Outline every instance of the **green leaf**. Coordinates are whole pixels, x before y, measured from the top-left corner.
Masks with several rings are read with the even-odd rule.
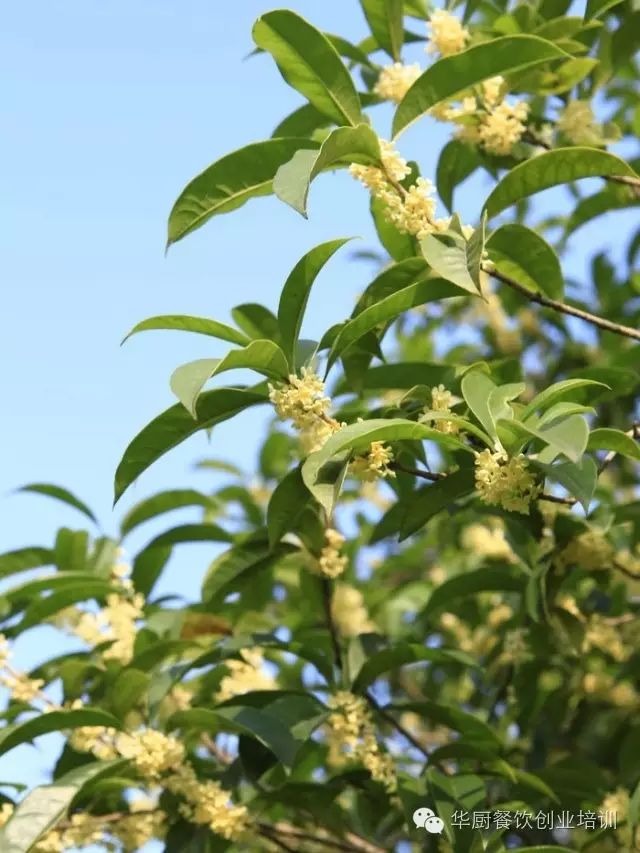
[[[276,316],[264,306],[256,303],[246,303],[233,308],[231,312],[233,318],[237,324],[252,340],[261,339],[267,339],[279,343],[279,328]]]
[[[162,548],[179,544],[204,541],[213,542],[233,542],[233,536],[217,525],[208,523],[196,523],[180,525],[163,532],[146,545],[145,550],[156,548]]]
[[[588,386],[597,386],[607,388],[608,386],[601,382],[589,379],[584,379],[576,378],[561,381],[552,385],[548,388],[536,395],[520,414],[521,420],[525,421],[536,412],[543,412],[559,400],[572,400],[573,392],[581,388]]]
[[[505,427],[510,433],[518,435],[523,444],[527,442],[529,437],[537,438],[549,445],[550,453],[545,450],[540,456],[540,461],[547,463],[552,461],[559,453],[564,453],[574,464],[579,462],[587,446],[589,431],[586,420],[580,415],[573,415],[560,422],[554,423],[549,426],[535,427],[529,422],[525,424],[518,421],[509,421],[501,420],[498,426]]]
[[[560,484],[574,497],[579,501],[587,514],[597,485],[598,473],[597,467],[592,458],[585,456],[578,463],[570,462],[564,462],[554,465],[546,465],[539,463],[533,463],[542,470],[547,478]]]
[[[229,586],[237,581],[244,580],[256,572],[267,569],[284,556],[297,550],[294,546],[283,543],[272,548],[266,542],[250,543],[232,548],[213,561],[208,570],[203,581],[202,592],[203,600],[207,601],[227,590]]]
[[[616,156],[600,149],[574,146],[566,148],[558,148],[524,161],[509,171],[492,191],[485,203],[485,208],[490,218],[523,199],[551,187],[584,178],[611,175],[638,177],[630,165]]]
[[[22,722],[6,726],[0,730],[0,756],[23,743],[29,743],[39,736],[53,732],[73,729],[83,726],[104,726],[119,729],[120,725],[117,719],[103,710],[95,708],[85,708],[76,710],[54,710]]]
[[[137,554],[133,562],[132,579],[135,589],[148,597],[171,555],[172,551],[171,547],[168,546],[163,548],[144,549]]]
[[[429,701],[422,701],[392,705],[394,711],[413,711],[423,717],[462,733],[468,741],[481,747],[494,750],[503,748],[500,739],[493,728],[478,717],[454,707],[447,705]],[[456,780],[453,776],[451,781]]]
[[[78,510],[96,524],[98,524],[97,519],[91,510],[87,505],[66,489],[52,484],[38,483],[34,483],[19,488],[17,491],[22,492],[38,494],[53,498],[69,505]]]
[[[281,348],[271,340],[254,340],[242,350],[232,350],[221,359],[199,359],[180,366],[173,373],[170,380],[171,389],[194,419],[198,419],[198,403],[204,386],[211,378],[225,371],[239,369],[251,369],[269,378],[277,380],[286,380],[289,372],[288,362]]]
[[[455,449],[470,450],[456,438],[419,423],[402,419],[376,419],[352,424],[342,428],[328,439],[322,449],[309,455],[302,468],[302,475],[304,483],[320,503],[331,513],[334,503],[328,499],[324,488],[325,480],[323,473],[324,466],[329,465],[334,457],[340,457],[348,452],[360,449],[367,449],[373,441],[391,442],[401,440],[431,440],[445,447]]]
[[[454,139],[446,143],[439,156],[436,172],[436,185],[438,193],[448,210],[452,211],[454,192],[455,188],[460,184],[480,166],[481,162],[477,151],[475,147]]]
[[[288,473],[278,484],[272,494],[267,508],[267,525],[270,547],[274,547],[286,532],[293,530],[304,512],[311,497],[302,479],[300,468],[298,467]]]
[[[371,307],[385,298],[418,281],[426,279],[429,275],[429,268],[422,257],[411,257],[402,260],[383,269],[365,289],[358,299],[351,316],[355,317],[367,308]]]
[[[4,578],[30,569],[46,566],[54,563],[54,555],[51,549],[36,546],[32,546],[4,553],[0,555],[0,578]]]
[[[315,107],[338,125],[348,124],[356,126],[362,119],[360,101],[351,77],[329,39],[296,13],[288,10],[276,10],[259,17],[253,28],[253,39],[258,46],[272,54],[284,79],[294,88],[301,92]]]
[[[207,429],[218,423],[228,419],[248,407],[266,402],[266,394],[250,390],[231,388],[222,388],[207,392],[200,397],[198,409],[198,420],[194,420],[181,403],[177,404],[166,410],[147,425],[129,444],[117,469],[115,479],[115,502],[119,499],[132,482],[152,464],[167,452],[198,431]]]
[[[124,537],[141,524],[158,516],[176,509],[191,506],[196,506],[206,509],[215,506],[215,500],[208,496],[194,489],[175,489],[161,492],[150,497],[133,506],[124,516],[120,526],[121,536]]]
[[[383,200],[372,195],[370,201],[370,210],[378,238],[381,244],[394,261],[403,261],[416,255],[417,251],[415,238],[408,234],[402,233],[387,219],[386,212],[387,208]]]
[[[492,233],[486,244],[490,256],[499,272],[516,279],[534,292],[541,292],[555,299],[562,299],[564,292],[564,282],[559,260],[551,246],[535,231],[520,224],[515,223],[502,226]]]
[[[299,138],[307,136],[311,137],[318,130],[323,129],[331,124],[331,120],[310,103],[306,103],[294,111],[282,120],[273,131],[272,137],[297,137]]]
[[[495,441],[497,437],[496,424],[489,405],[490,395],[499,387],[481,370],[475,369],[467,372],[461,382],[461,390],[466,403],[491,438]]]
[[[257,708],[246,705],[238,707],[230,706],[222,706],[212,710],[204,708],[195,708],[176,713],[170,720],[171,727],[192,728],[210,731],[223,730],[242,734],[257,740],[270,750],[285,767],[290,769],[302,744],[296,740],[286,725],[274,715],[270,714],[268,708]],[[239,703],[243,697],[237,697],[235,701]]]
[[[400,54],[404,39],[403,18],[403,0],[360,0],[363,11],[376,42],[395,61],[400,61]]]
[[[282,348],[292,371],[296,369],[295,353],[301,327],[311,289],[319,272],[338,249],[351,238],[342,238],[323,243],[313,248],[300,259],[287,278],[280,297],[278,309],[278,322],[280,329]]]
[[[327,362],[327,371],[345,351],[368,332],[416,306],[425,304],[429,302],[461,295],[458,285],[439,279],[427,279],[408,286],[379,301],[360,313],[341,328],[334,341]]]
[[[471,493],[474,489],[474,474],[472,469],[461,469],[444,478],[421,488],[416,492],[412,493],[406,502],[406,507],[400,528],[400,539],[403,540],[421,528],[433,517],[451,505],[458,499]]]
[[[622,455],[640,462],[640,447],[637,442],[630,436],[619,430],[610,428],[597,428],[590,433],[587,445],[587,449],[592,451],[603,450]]]
[[[488,567],[462,573],[447,580],[435,588],[424,609],[423,614],[431,614],[445,607],[449,606],[451,602],[486,591],[523,591],[525,578],[517,575],[504,566],[499,567]]]
[[[453,56],[442,58],[429,67],[413,84],[398,107],[393,120],[393,137],[397,136],[434,106],[443,101],[454,98],[465,90],[491,77],[506,74],[559,58],[568,58],[568,54],[552,43],[536,36],[528,35],[515,35],[498,38],[479,44]]]
[[[54,784],[38,787],[29,792],[19,804],[7,824],[0,829],[0,849],[5,853],[28,853],[38,841],[57,825],[64,816],[75,798],[88,785],[125,764],[121,759],[108,762],[93,762],[73,770],[58,778]]]
[[[306,217],[309,188],[312,181],[320,172],[339,165],[346,167],[351,163],[362,163],[368,165],[379,165],[381,155],[378,136],[368,124],[360,124],[356,127],[340,127],[330,132],[321,145],[319,151],[307,150],[297,151],[290,161],[280,167],[273,181],[273,190],[278,198]]]
[[[587,0],[585,12],[585,21],[596,19],[602,16],[612,8],[622,2],[622,0]]]
[[[352,688],[355,693],[363,693],[380,675],[408,664],[425,661],[435,664],[446,664],[451,663],[471,667],[477,666],[476,661],[464,652],[458,650],[441,648],[436,649],[415,643],[400,643],[392,648],[384,649],[374,654],[366,660],[360,669],[353,683]]]
[[[420,241],[420,249],[425,259],[434,272],[445,280],[474,295],[480,295],[479,287],[469,269],[469,259],[466,241],[464,247],[458,244],[449,245],[442,240],[432,235],[428,235]],[[474,266],[479,257],[474,253]]]
[[[143,331],[152,330],[172,330],[185,331],[209,336],[242,346],[248,344],[250,340],[245,334],[226,324],[210,319],[185,315],[162,315],[149,318],[137,324],[125,337],[122,342],[126,341],[133,335]]]
[[[202,225],[213,216],[237,209],[250,199],[272,193],[273,180],[279,167],[286,162],[300,149],[313,149],[318,147],[317,143],[309,139],[299,138],[277,138],[251,144],[227,155],[212,164],[186,186],[175,203],[169,216],[168,231],[168,246],[176,242]]]

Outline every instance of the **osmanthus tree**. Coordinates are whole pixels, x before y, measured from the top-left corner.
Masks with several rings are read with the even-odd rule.
[[[132,331],[177,329],[217,338],[212,357],[177,367],[170,382],[179,401],[145,427],[126,450],[116,475],[116,498],[166,452],[198,432],[209,431],[222,421],[269,406],[275,419],[259,453],[258,480],[223,462],[209,462],[223,483],[214,491],[164,490],[135,505],[122,519],[121,537],[177,508],[192,507],[199,521],[168,528],[124,564],[117,541],[63,528],[51,547],[30,547],[0,557],[2,578],[31,570],[27,580],[6,582],[2,602],[2,681],[10,695],[0,732],[0,753],[54,730],[66,738],[50,784],[20,796],[3,782],[2,853],[50,853],[96,844],[100,849],[135,851],[157,838],[167,851],[378,851],[631,850],[640,806],[639,531],[637,412],[640,231],[629,227],[627,266],[596,253],[589,281],[565,283],[559,255],[575,229],[610,210],[638,207],[640,182],[633,165],[606,150],[618,138],[631,154],[640,119],[634,51],[640,15],[628,1],[588,0],[584,15],[564,0],[476,2],[433,12],[419,0],[361,0],[369,32],[358,45],[320,31],[290,10],[268,12],[253,27],[254,41],[306,101],[273,134],[215,162],[185,188],[169,216],[169,244],[258,196],[272,193],[305,216],[311,183],[330,169],[346,168],[361,184],[386,258],[346,319],[338,317],[319,342],[299,337],[310,288],[346,242],[342,237],[309,249],[284,282],[276,313],[258,303],[235,307],[232,322],[186,316],[153,316]],[[219,555],[202,574],[201,599],[187,604],[153,592],[174,546],[187,541],[215,542]],[[24,673],[11,656],[11,640],[45,621],[76,637],[83,648]],[[402,157],[402,132],[427,116],[452,125],[433,177]],[[462,223],[453,206],[454,188],[478,169],[495,179],[473,222]],[[576,199],[571,214],[532,223],[531,196],[563,183]],[[380,138],[366,110],[386,99],[397,103],[390,140]],[[426,66],[401,64],[404,43],[426,40]],[[60,487],[38,484],[27,488],[61,499],[93,518],[87,506]],[[224,385],[224,372],[246,370],[249,385]]]

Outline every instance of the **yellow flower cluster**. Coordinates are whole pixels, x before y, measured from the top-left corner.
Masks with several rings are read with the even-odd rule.
[[[355,636],[375,630],[375,626],[369,618],[362,593],[354,587],[343,583],[337,583],[333,593],[331,609],[333,620],[339,633],[345,637]]]
[[[6,824],[13,814],[14,810],[14,805],[5,801],[0,808],[0,828]]]
[[[557,564],[561,567],[574,565],[589,571],[610,568],[614,559],[615,551],[602,532],[594,530],[587,530],[570,541],[560,553],[557,558]]]
[[[428,179],[420,178],[407,190],[399,183],[411,172],[407,162],[396,151],[392,143],[380,139],[382,170],[376,167],[351,164],[349,173],[368,188],[372,195],[384,203],[384,216],[402,233],[406,233],[421,239],[431,233],[447,231],[451,218],[435,219],[436,204],[433,194],[433,185]]]
[[[325,544],[321,551],[318,561],[318,569],[323,576],[333,579],[341,575],[344,571],[348,563],[348,558],[339,552],[345,541],[345,537],[332,527],[325,530]]]
[[[444,102],[431,109],[430,114],[439,121],[446,121],[458,124],[457,138],[472,145],[478,145],[490,153],[498,155],[508,155],[526,131],[526,123],[529,113],[529,105],[523,101],[509,102],[504,98],[505,82],[502,77],[497,76],[484,81],[480,86],[477,96],[471,93],[463,96],[459,105],[451,102]]]
[[[70,816],[67,826],[61,829],[53,829],[40,840],[33,849],[33,853],[64,853],[71,849],[82,848],[99,844],[103,850],[122,850],[126,853],[135,853],[153,839],[163,838],[165,831],[165,814],[159,810],[135,813],[135,803],[131,803],[130,813],[126,813],[107,823],[99,815],[95,816],[87,813],[76,813]]]
[[[450,413],[454,400],[453,394],[441,384],[431,389],[431,411],[442,413]],[[431,424],[433,428],[446,434],[455,434],[459,432],[459,427],[455,422],[444,419],[431,419],[427,418],[424,420],[431,420]]]
[[[269,385],[269,397],[279,417],[284,420],[290,420],[299,431],[299,437],[302,450],[305,455],[320,449],[331,435],[339,429],[342,425],[327,415],[332,401],[325,394],[325,384],[310,368],[302,367],[301,376],[289,375],[287,384],[276,387]]]
[[[506,632],[503,643],[503,649],[499,659],[501,664],[518,664],[523,662],[531,657],[527,641],[525,629],[520,628]]]
[[[281,387],[269,386],[269,397],[274,406],[279,417],[284,420],[291,420],[296,428],[301,429],[314,425],[316,421],[326,415],[330,406],[330,400],[325,394],[325,384],[310,368],[302,367],[301,376],[289,375],[288,384]]]
[[[394,458],[392,450],[380,441],[375,441],[370,444],[369,449],[365,455],[358,456],[349,464],[349,473],[354,476],[359,478],[366,482],[372,482],[380,478],[397,476],[390,466]]]
[[[95,612],[72,607],[67,608],[59,613],[55,620],[57,625],[78,637],[90,646],[94,646],[109,642],[110,644],[101,654],[102,660],[114,660],[125,665],[131,661],[137,633],[137,624],[143,618],[145,602],[144,596],[139,593],[133,593],[133,586],[130,576],[130,566],[122,563],[112,566],[111,579],[121,590],[107,596],[105,607]]]
[[[231,658],[225,661],[225,666],[229,673],[222,678],[216,697],[217,702],[225,701],[231,698],[251,691],[275,689],[276,685],[275,679],[264,670],[264,657],[261,649],[257,647],[250,649],[243,649],[240,653],[242,659],[235,659]]]
[[[582,688],[587,695],[593,695],[602,700],[620,708],[637,708],[640,704],[640,697],[630,681],[617,681],[610,673],[602,672],[587,672],[582,679]]]
[[[490,505],[498,505],[507,510],[528,514],[530,505],[540,491],[527,465],[527,460],[522,454],[509,458],[503,450],[492,452],[489,448],[475,454],[475,484],[481,500]]]
[[[505,536],[504,528],[496,521],[489,524],[473,523],[464,529],[461,536],[461,543],[464,549],[471,552],[475,555],[492,559],[501,559],[512,563],[515,559],[515,555]]]
[[[398,103],[403,99],[406,93],[421,73],[421,67],[417,64],[405,65],[400,62],[396,62],[382,68],[377,81],[374,87],[374,93],[383,99],[392,101]]]
[[[574,145],[584,145],[591,146],[601,144],[601,128],[596,122],[594,113],[589,102],[580,100],[572,100],[566,106],[559,116],[557,123],[558,130]]]
[[[583,645],[583,651],[587,652],[593,648],[599,649],[617,661],[622,662],[628,659],[632,652],[632,648],[625,643],[617,626],[609,622],[602,616],[598,614],[592,614],[588,620]]]
[[[182,765],[165,782],[166,788],[176,795],[183,797],[187,802],[180,809],[186,819],[194,823],[206,825],[215,833],[228,840],[236,840],[250,828],[249,814],[245,806],[232,804],[229,794],[217,781],[209,780],[200,783],[191,765]]]
[[[181,765],[184,759],[185,752],[183,744],[175,738],[153,729],[146,729],[133,733],[117,733],[114,744],[117,753],[122,757],[130,759],[140,774],[146,779],[154,781],[159,779],[162,774]]]
[[[31,679],[24,673],[15,671],[9,664],[11,656],[9,642],[4,634],[0,634],[0,684],[8,690],[13,701],[18,702],[30,703],[38,698],[42,698],[41,691],[45,682],[41,679]]]
[[[430,53],[438,53],[443,57],[452,55],[464,50],[469,36],[468,31],[457,17],[442,9],[438,9],[431,14],[428,25],[430,32],[430,42],[426,50]]]
[[[629,821],[630,797],[629,792],[620,786],[614,791],[606,795],[600,807],[600,811],[614,818],[617,828],[615,832],[616,842],[614,850],[626,849],[631,850],[636,850],[640,844],[640,828],[636,827],[632,830]]]
[[[346,691],[340,691],[329,698],[328,705],[332,712],[327,719],[334,748],[333,756],[337,759],[344,758],[360,762],[368,771],[374,780],[381,783],[389,793],[395,793],[397,789],[397,777],[392,757],[382,749],[376,738],[374,725],[366,702],[363,698]]]

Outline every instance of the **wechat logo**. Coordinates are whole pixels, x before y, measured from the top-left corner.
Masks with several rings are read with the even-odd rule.
[[[413,819],[414,823],[417,828],[423,828],[428,832],[432,834],[441,834],[444,828],[444,822],[436,815],[434,811],[426,807],[419,807],[413,814]]]

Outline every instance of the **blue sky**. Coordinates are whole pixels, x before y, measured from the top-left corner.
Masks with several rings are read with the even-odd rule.
[[[115,532],[117,519],[131,503],[161,488],[211,484],[210,474],[192,472],[193,463],[204,456],[223,456],[251,469],[263,422],[253,413],[216,429],[210,446],[202,434],[171,453],[146,474],[112,514],[112,475],[126,445],[143,425],[173,401],[167,382],[173,367],[189,359],[224,353],[224,343],[175,333],[146,333],[119,348],[120,339],[138,321],[153,314],[186,313],[226,320],[233,305],[258,300],[275,309],[282,282],[298,258],[318,242],[341,236],[362,235],[361,247],[373,243],[366,194],[348,175],[325,176],[313,186],[308,222],[274,199],[256,200],[232,215],[217,218],[164,255],[166,219],[172,203],[187,181],[211,162],[239,146],[268,137],[280,119],[302,102],[284,83],[268,56],[242,61],[252,48],[251,24],[269,5],[262,0],[244,0],[235,4],[166,0],[26,0],[6,6],[0,38],[0,67],[7,86],[0,121],[4,150],[5,225],[0,233],[5,322],[0,367],[5,403],[0,465],[1,551],[50,541],[57,527],[82,525],[81,516],[41,497],[9,494],[21,484],[36,481],[64,484],[95,508],[106,532]],[[312,296],[304,336],[315,337],[350,311],[355,296],[373,276],[370,264],[349,262],[350,247],[332,260]],[[366,33],[358,4],[292,0],[287,4],[322,28],[357,40]],[[437,154],[449,130],[424,120],[402,137],[402,154],[420,160],[424,175],[433,176]],[[187,546],[172,561],[165,588],[191,594],[211,555],[207,548]],[[567,270],[580,277],[593,242],[620,251],[612,216],[585,230],[572,243],[575,255]],[[48,751],[23,749],[0,761],[0,778],[40,779]],[[460,193],[462,219],[474,224],[489,188],[488,178],[477,178]],[[20,642],[18,662],[28,667],[51,653],[51,633],[40,631]],[[381,107],[375,112],[378,132],[388,136],[391,111]],[[426,62],[420,46],[407,54],[408,60]],[[151,537],[153,529],[141,533],[138,544]],[[551,192],[541,204],[562,199]]]

